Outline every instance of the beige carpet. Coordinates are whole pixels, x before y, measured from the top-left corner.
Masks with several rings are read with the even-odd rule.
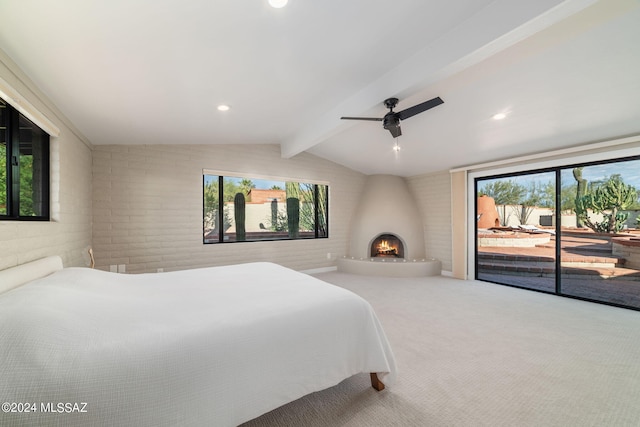
[[[396,279],[358,276],[333,272],[316,275],[321,279],[353,291],[368,300],[377,312],[396,355],[399,372],[397,383],[381,393],[370,388],[368,375],[357,375],[327,390],[309,395],[249,422],[245,426],[579,426],[640,426],[640,312],[606,306],[480,282],[466,282],[444,277],[411,279]]]

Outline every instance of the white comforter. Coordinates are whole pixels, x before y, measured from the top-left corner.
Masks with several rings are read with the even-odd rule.
[[[16,403],[11,409],[30,413],[0,412],[0,425],[32,425],[203,426],[234,426],[312,392],[327,388],[354,374],[375,371],[388,386],[393,380],[395,366],[391,349],[371,305],[351,292],[269,262],[238,265],[158,274],[124,275],[80,268],[68,268],[0,295],[0,402]]]

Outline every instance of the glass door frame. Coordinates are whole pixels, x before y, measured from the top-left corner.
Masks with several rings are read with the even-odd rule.
[[[571,157],[562,157],[551,160],[534,162],[523,162],[516,165],[506,165],[501,167],[498,161],[494,168],[486,167],[475,171],[467,170],[467,210],[468,214],[467,235],[467,277],[472,280],[478,280],[478,263],[477,251],[478,245],[477,220],[477,180],[514,176],[518,176],[546,172],[555,172],[556,186],[556,208],[561,205],[561,170],[570,168],[620,162],[632,160],[640,160],[639,147],[633,147],[586,154],[577,154]],[[640,307],[636,307],[596,300],[562,293],[561,282],[561,250],[562,246],[561,225],[561,209],[554,209],[556,237],[555,260],[555,292],[550,292],[512,285],[500,283],[499,284],[570,298],[582,300],[640,311]]]
[[[473,264],[474,278],[477,280],[539,292],[556,295],[561,295],[560,290],[561,263],[560,250],[561,246],[560,239],[560,213],[557,207],[560,204],[561,196],[559,185],[560,177],[560,169],[556,167],[551,168],[531,169],[509,173],[505,173],[494,175],[490,175],[479,177],[474,177],[473,182],[473,193],[475,196],[473,202],[474,215],[471,217],[477,219],[479,214],[477,204],[478,182],[482,180],[488,180],[502,178],[508,178],[539,174],[554,173],[555,185],[554,209],[555,223],[555,236],[556,242],[554,254],[554,275],[555,291],[551,292],[539,289],[513,284],[498,282],[478,278],[479,262],[478,252],[479,244],[478,221],[473,221],[473,235],[474,243]]]

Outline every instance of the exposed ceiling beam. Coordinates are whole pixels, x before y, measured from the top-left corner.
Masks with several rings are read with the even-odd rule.
[[[311,148],[356,123],[340,121],[340,117],[346,115],[360,115],[377,106],[381,106],[384,99],[393,96],[401,98],[411,93],[422,89],[469,67],[553,24],[562,20],[595,3],[598,0],[548,0],[532,2],[528,0],[497,0],[484,9],[408,59],[400,63],[389,72],[360,91],[354,94],[281,143],[281,153],[284,158],[289,158]]]

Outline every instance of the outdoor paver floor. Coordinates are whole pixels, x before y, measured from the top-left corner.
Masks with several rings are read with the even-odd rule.
[[[640,272],[631,269],[617,268],[613,269],[592,266],[588,267],[571,267],[571,275],[563,277],[561,283],[561,293],[572,296],[637,308],[640,308]],[[609,240],[590,236],[585,232],[586,236],[566,235],[561,235],[562,248],[561,253],[561,261],[566,262],[583,262],[603,261],[616,258],[611,255],[611,244]],[[509,284],[526,288],[555,293],[555,279],[552,274],[547,277],[538,277],[531,275],[510,274],[509,272],[481,271],[478,275],[479,279],[498,283]],[[533,247],[481,247],[478,254],[507,255],[515,255],[521,257],[541,257],[555,259],[555,236],[552,236],[551,242],[543,246]],[[624,277],[624,280],[617,277],[602,279],[599,274],[607,275],[614,274]],[[512,265],[517,265],[518,261],[511,261]],[[501,263],[509,263],[503,259]],[[566,272],[570,270],[562,269]]]

